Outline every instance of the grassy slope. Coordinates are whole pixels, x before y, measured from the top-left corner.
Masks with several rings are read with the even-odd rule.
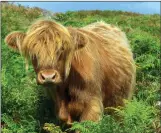
[[[40,128],[38,123],[39,113],[38,113],[40,102],[40,98],[42,89],[36,85],[32,67],[30,67],[29,71],[25,73],[25,68],[23,58],[17,53],[8,49],[4,42],[4,38],[9,32],[17,30],[26,31],[27,27],[35,20],[44,16],[55,20],[66,26],[71,26],[80,27],[98,21],[102,20],[108,23],[114,24],[120,27],[127,35],[134,53],[137,69],[137,87],[134,97],[135,100],[127,104],[126,108],[122,110],[118,110],[119,115],[123,115],[125,119],[121,122],[125,125],[120,127],[120,123],[114,121],[111,117],[107,116],[98,124],[94,125],[96,123],[76,124],[72,127],[86,132],[84,125],[88,125],[89,132],[96,132],[100,133],[105,131],[109,133],[112,132],[133,133],[137,132],[142,133],[152,133],[157,132],[159,126],[157,120],[158,120],[156,103],[159,99],[159,76],[160,72],[159,70],[160,62],[159,64],[160,28],[160,15],[144,15],[127,12],[115,11],[89,11],[67,12],[65,14],[57,13],[52,15],[38,8],[26,8],[9,4],[2,3],[2,30],[1,34],[2,40],[2,116],[3,132],[23,132],[37,132]],[[107,124],[110,120],[111,124]]]

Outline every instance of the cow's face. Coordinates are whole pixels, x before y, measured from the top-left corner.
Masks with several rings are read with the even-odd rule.
[[[71,65],[72,58],[74,55],[75,50],[79,48],[79,38],[80,40],[80,45],[82,48],[82,41],[83,39],[79,36],[75,37],[76,34],[67,29],[61,25],[58,24],[52,21],[46,21],[39,21],[32,25],[29,29],[27,33],[17,32],[13,32],[8,35],[5,40],[8,45],[12,48],[17,50],[26,58],[30,60],[31,60],[34,69],[37,75],[37,83],[40,84],[46,84],[51,83],[56,84],[60,84],[66,80],[69,74]]]
[[[48,57],[47,55],[46,60],[44,60],[42,64],[40,63],[39,62],[43,59],[41,59],[35,55],[35,56],[31,58],[31,59],[33,66],[34,69],[37,75],[37,83],[40,84],[46,84],[51,83],[58,84],[62,83],[65,79],[65,54],[63,50],[62,50],[57,54],[55,54],[55,57],[57,57],[57,60],[55,60],[51,58],[51,59],[50,61],[50,56]]]

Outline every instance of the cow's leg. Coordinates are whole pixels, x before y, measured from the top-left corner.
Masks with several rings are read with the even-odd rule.
[[[82,114],[80,118],[80,121],[90,120],[91,121],[99,121],[101,118],[103,111],[103,106],[102,101],[98,98],[97,98],[90,100],[87,104],[87,106],[86,104]]]
[[[50,88],[49,87],[48,92],[52,98],[54,106],[55,106],[54,114],[59,118],[57,119],[62,121],[60,122],[66,122],[68,119],[68,113],[67,108],[66,106],[67,102],[65,94],[65,92],[64,88],[60,88],[56,87],[58,88]]]

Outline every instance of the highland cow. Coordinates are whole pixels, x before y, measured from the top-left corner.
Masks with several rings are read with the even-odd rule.
[[[7,45],[12,48],[19,51],[27,60],[31,60],[35,71],[37,75],[37,83],[45,86],[53,101],[53,105],[55,105],[58,118],[68,124],[72,123],[74,121],[83,121],[85,120],[98,121],[103,113],[105,107],[115,107],[124,105],[123,99],[130,99],[135,85],[135,66],[132,53],[125,34],[118,28],[112,25],[101,22],[94,23],[81,28],[66,27],[52,20],[39,20],[30,27],[26,33],[20,32],[19,31],[10,33],[5,40]]]

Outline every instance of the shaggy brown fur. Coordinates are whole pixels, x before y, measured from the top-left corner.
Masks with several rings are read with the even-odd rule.
[[[56,90],[53,86],[48,86],[48,90],[57,108],[56,112],[59,118],[67,123],[70,123],[76,120],[80,121],[87,120],[99,121],[105,107],[111,107],[123,106],[123,99],[130,99],[135,83],[135,67],[133,57],[125,34],[117,27],[101,22],[97,22],[82,28],[65,27],[53,21],[46,20],[42,20],[33,24],[26,33],[15,32],[10,34],[6,37],[6,43],[14,49],[18,48],[26,58],[31,58],[34,67],[37,74],[41,71],[50,72],[48,71],[56,70],[59,74],[59,83]]]

